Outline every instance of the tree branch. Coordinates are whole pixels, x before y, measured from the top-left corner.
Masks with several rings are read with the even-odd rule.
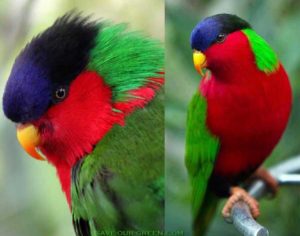
[[[245,202],[241,201],[235,203],[232,209],[231,214],[231,219],[230,223],[233,223],[234,227],[241,233],[246,236],[268,236],[269,234],[267,229],[259,224],[253,219],[248,206]],[[294,174],[300,171],[300,155],[285,161],[277,164],[269,169],[270,173],[278,182],[280,186],[285,185],[300,185],[300,174]],[[248,189],[249,194],[257,199],[259,199],[266,195],[268,192],[266,184],[261,180],[255,180]]]

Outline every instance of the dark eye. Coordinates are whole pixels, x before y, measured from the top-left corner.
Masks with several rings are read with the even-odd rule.
[[[56,89],[53,96],[54,98],[54,102],[56,103],[61,101],[66,98],[67,94],[67,88],[65,87],[60,87]]]
[[[224,42],[226,38],[226,34],[221,33],[221,35],[220,33],[217,37],[216,42],[220,43]]]

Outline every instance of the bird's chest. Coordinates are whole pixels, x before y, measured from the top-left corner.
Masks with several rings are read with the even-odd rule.
[[[266,132],[272,131],[278,120],[276,118],[274,112],[277,107],[268,91],[264,88],[258,88],[256,90],[245,87],[240,87],[236,85],[224,85],[222,84],[210,91],[207,91],[207,124],[210,130],[219,137],[235,139],[242,141],[241,139],[247,138],[248,139],[253,136],[259,136]]]
[[[238,84],[224,83],[214,80],[205,81],[200,85],[200,90],[207,100],[207,118],[206,122],[209,130],[219,138],[220,142],[220,147],[214,171],[225,176],[234,176],[243,172],[247,172],[251,167],[254,169],[261,164],[270,153],[280,139],[286,125],[288,119],[291,103],[288,81],[266,78],[270,81],[260,81],[249,84]]]

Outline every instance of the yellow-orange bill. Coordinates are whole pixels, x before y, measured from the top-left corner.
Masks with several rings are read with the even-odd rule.
[[[37,128],[31,124],[28,124],[24,125],[18,125],[17,128],[17,138],[20,144],[27,153],[34,158],[38,160],[45,160],[45,158],[38,153],[36,149],[40,143],[40,136]]]
[[[206,56],[201,52],[196,50],[194,50],[193,55],[193,60],[195,68],[201,76],[204,76],[203,69],[204,68],[207,66],[206,60]]]

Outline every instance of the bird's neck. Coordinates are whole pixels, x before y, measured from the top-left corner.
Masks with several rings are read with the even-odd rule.
[[[72,174],[72,167],[71,167],[67,165],[61,165],[56,167],[57,173],[57,175],[60,181],[62,189],[65,194],[69,206],[71,209],[71,178],[70,178]]]
[[[260,74],[264,77],[265,73],[258,70],[256,65],[255,62],[251,56],[251,55],[246,56],[248,57],[240,58],[236,58],[235,60],[231,60],[230,62],[222,64],[223,65],[215,65],[211,67],[211,71],[212,77],[220,81],[228,83],[237,84],[243,84],[248,83],[252,81],[256,78],[254,75]]]
[[[214,45],[205,51],[206,56],[207,60],[208,68],[211,72],[213,78],[215,78],[221,82],[232,83],[239,83],[246,79],[244,75],[250,74],[257,69],[255,62],[255,58],[247,38],[241,31],[239,31],[229,35],[225,42],[222,44],[218,44]]]
[[[38,127],[41,135],[41,143],[39,147],[41,151],[46,157],[49,163],[55,166],[63,190],[66,194],[69,205],[71,200],[70,195],[71,173],[72,168],[78,161],[93,151],[94,146],[98,143],[115,124],[120,124],[124,123],[124,117],[115,114],[113,110],[112,96],[111,89],[107,86],[102,78],[96,72],[86,71],[79,75],[70,86],[68,97],[62,102],[50,107],[46,114],[34,124]]]
[[[213,47],[206,52],[208,60],[209,68],[211,71],[214,78],[224,82],[228,82],[236,84],[241,83],[243,84],[252,82],[256,78],[268,77],[272,74],[278,72],[280,64],[276,58],[276,55],[266,42],[258,36],[256,36],[257,40],[249,39],[245,33],[239,30],[228,37],[227,43],[225,48]],[[254,50],[253,47],[257,48],[261,48],[261,51]]]
[[[56,167],[57,173],[69,204],[71,207],[71,175],[73,166],[80,160],[92,152],[96,144],[100,142],[105,135],[116,125],[125,125],[125,118],[137,109],[145,107],[155,96],[156,92],[163,83],[163,78],[151,78],[149,83],[137,89],[129,91],[127,100],[115,102],[111,100],[111,92],[108,86],[104,84],[103,80],[100,76],[93,72],[85,72],[76,79],[70,89],[70,99],[66,101],[64,106],[57,106],[52,108],[41,121],[39,125],[44,127],[43,134],[43,139],[45,142],[40,148],[47,158],[50,163]],[[58,114],[64,114],[63,118]],[[84,101],[81,97],[85,97]],[[73,94],[71,89],[75,92]],[[77,90],[79,94],[76,95]]]
[[[220,83],[225,83],[238,86],[245,86],[249,87],[256,86],[260,84],[265,80],[267,80],[275,74],[279,72],[281,73],[282,68],[281,64],[274,72],[270,73],[267,73],[258,69],[254,61],[250,61],[248,62],[244,62],[234,63],[227,67],[224,67],[212,70],[210,78],[219,82]]]

